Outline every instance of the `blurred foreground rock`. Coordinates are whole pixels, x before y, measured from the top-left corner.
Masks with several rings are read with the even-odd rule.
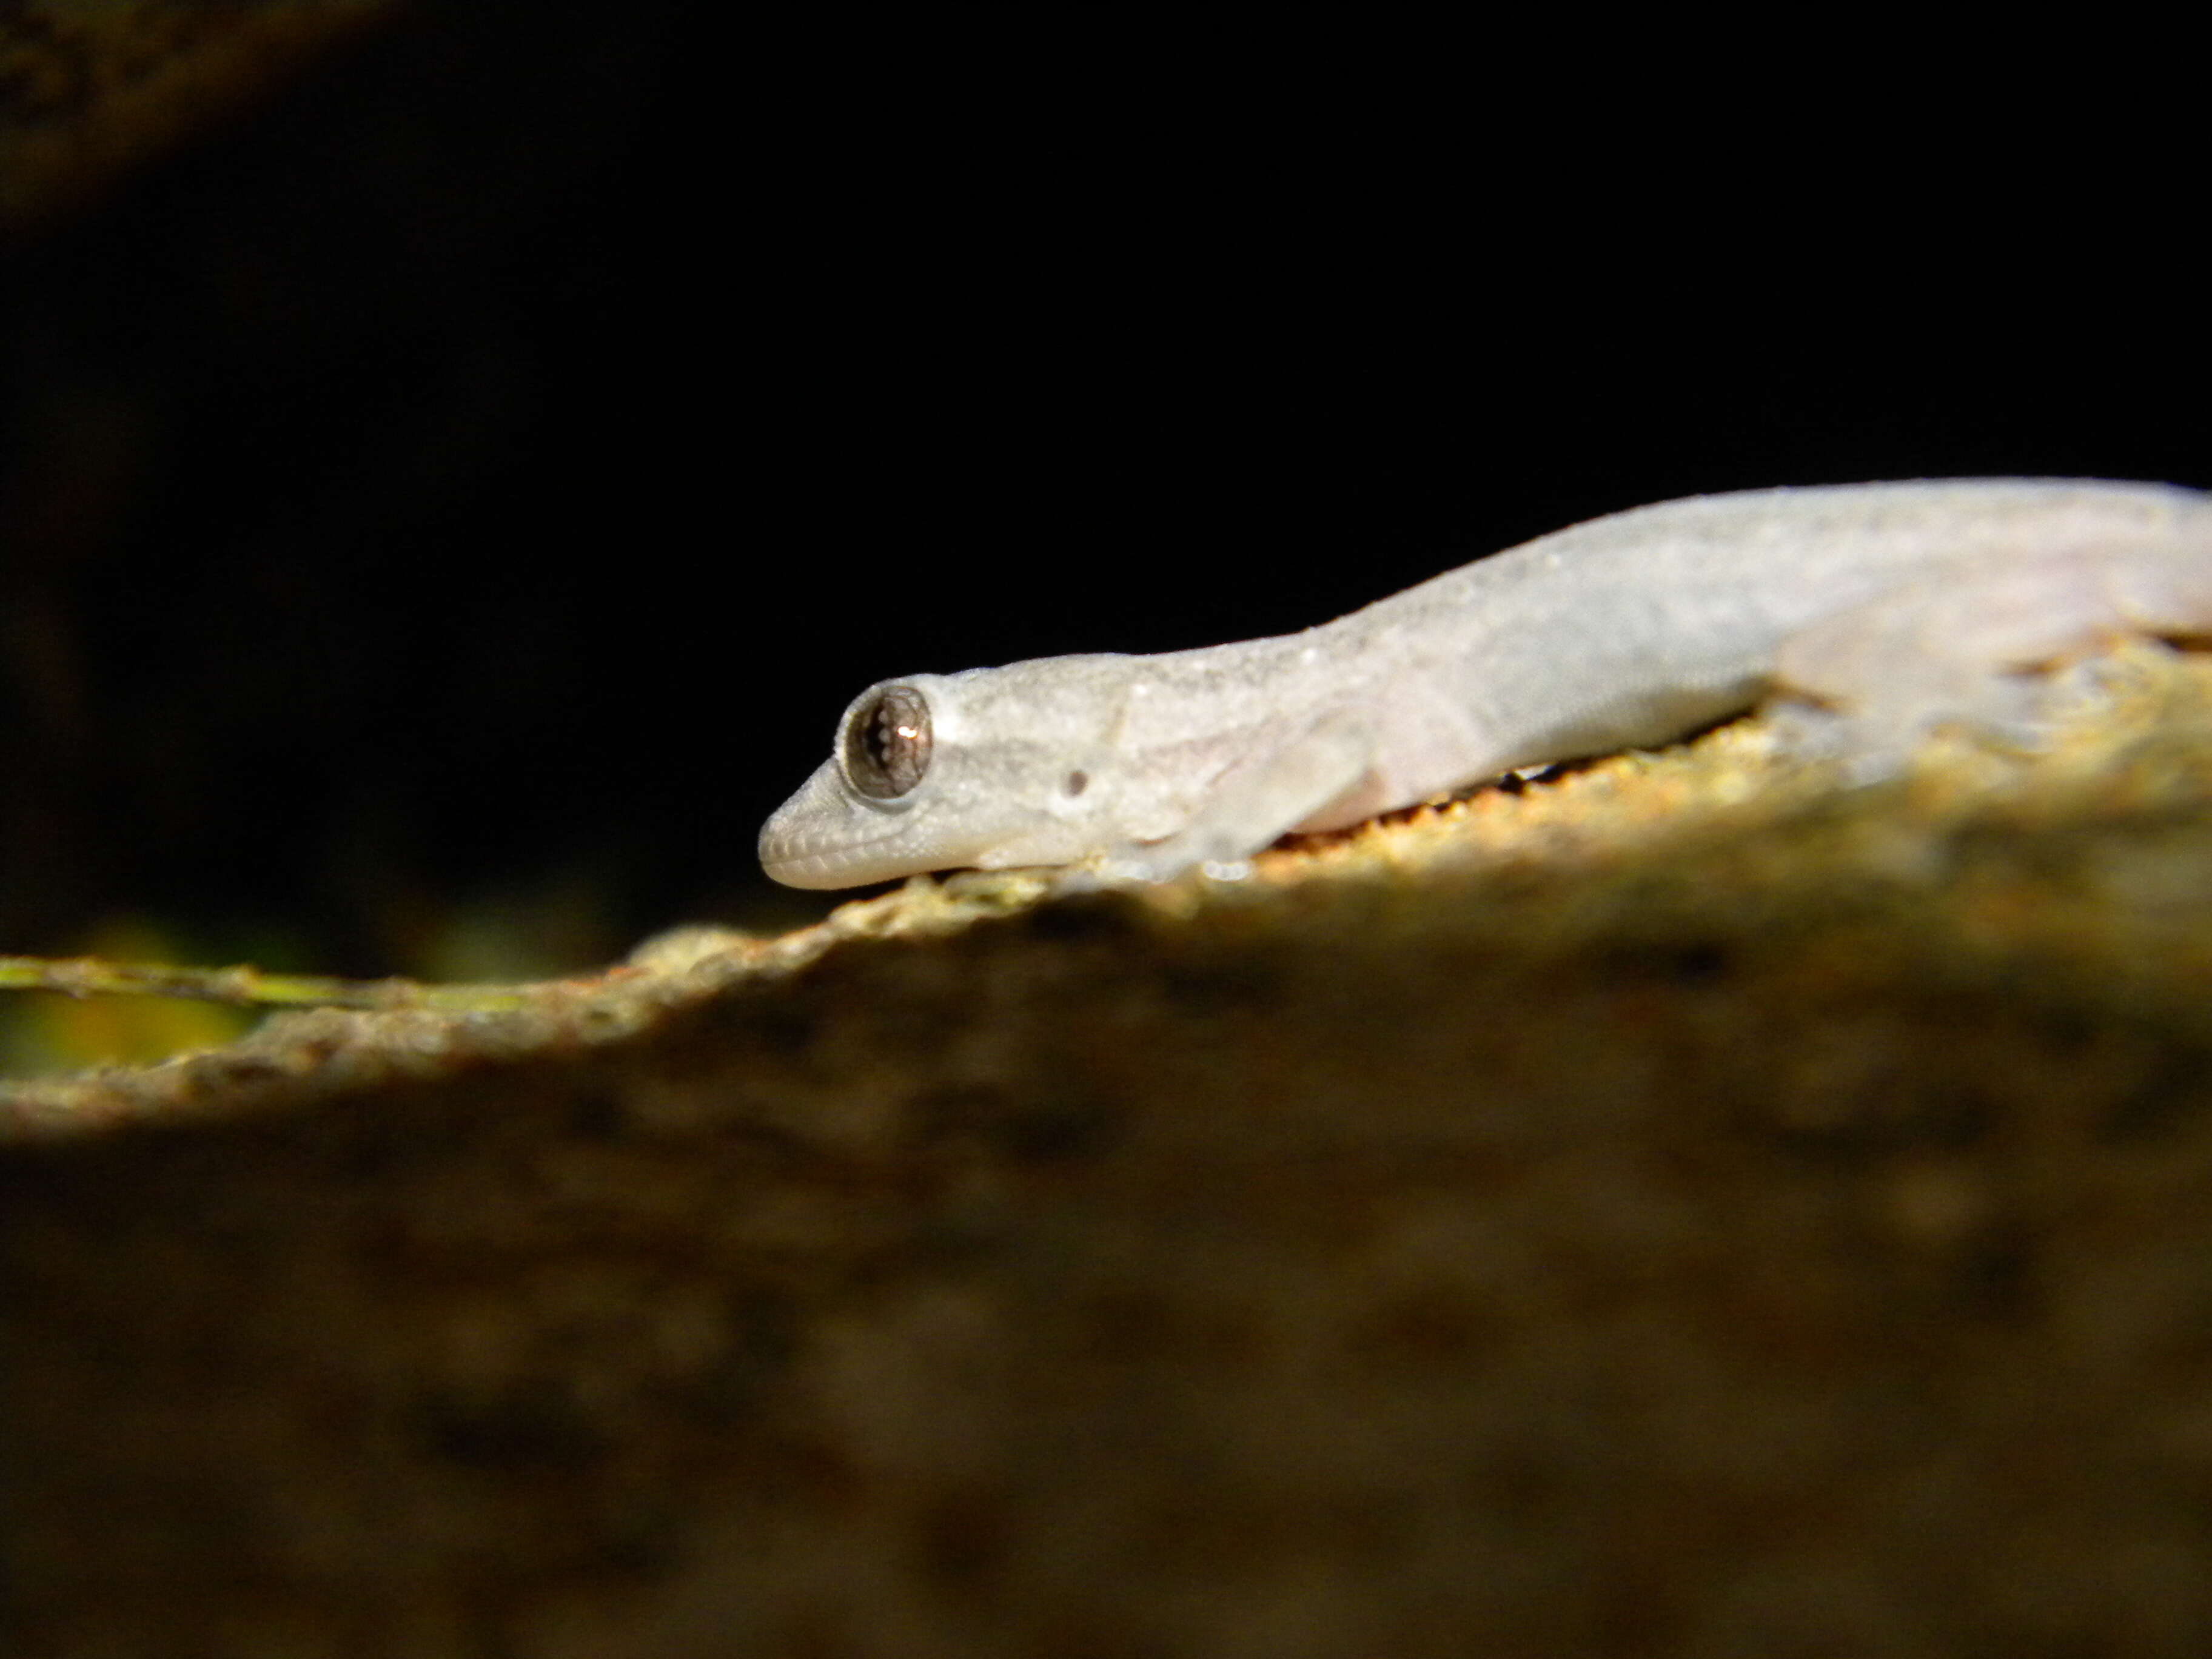
[[[920,884],[782,940],[676,938],[602,980],[550,988],[522,1014],[291,1016],[234,1048],[148,1071],[19,1087],[0,1113],[0,1644],[10,1655],[1125,1656],[2203,1654],[2212,1632],[2212,664],[2139,648],[2118,660],[2114,708],[2033,763],[1955,744],[1905,784],[1846,796],[1767,761],[1756,723],[1265,861],[1249,883],[1060,898],[1027,876]]]

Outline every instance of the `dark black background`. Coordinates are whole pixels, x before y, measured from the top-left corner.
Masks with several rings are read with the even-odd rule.
[[[2130,170],[2020,128],[1930,148],[1891,143],[1913,104],[1802,122],[1783,94],[1704,86],[1694,97],[1464,42],[1116,25],[829,22],[805,33],[731,23],[725,8],[556,4],[417,9],[277,100],[136,175],[10,259],[0,340],[0,951],[65,949],[101,915],[283,920],[333,971],[408,969],[444,908],[581,884],[598,915],[595,951],[687,917],[788,921],[753,861],[757,823],[822,757],[841,706],[870,679],[1077,649],[1170,649],[1313,623],[1480,553],[1592,514],[1680,494],[1776,483],[1972,474],[2104,475],[2212,484],[2187,208]]]

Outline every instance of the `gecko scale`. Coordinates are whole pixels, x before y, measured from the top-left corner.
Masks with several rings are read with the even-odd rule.
[[[854,885],[938,868],[1096,863],[1104,874],[1164,879],[1199,866],[1235,866],[1288,831],[1336,829],[1532,764],[1666,742],[1781,693],[1824,711],[1808,729],[1868,775],[1894,769],[1930,727],[1949,721],[2020,726],[2040,712],[2039,684],[2023,672],[2094,652],[2121,635],[2212,635],[2212,495],[2171,486],[2082,481],[1988,480],[1767,489],[1673,501],[1586,522],[1482,559],[1306,632],[1156,655],[1074,655],[878,682],[847,708],[829,761],[769,820],[759,838],[763,866],[779,882],[811,889]]]

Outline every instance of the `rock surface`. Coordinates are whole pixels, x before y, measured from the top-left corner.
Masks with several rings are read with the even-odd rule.
[[[10,1654],[1201,1656],[2198,1654],[2212,1638],[2212,663],[2137,647],[2109,664],[2109,705],[2033,760],[1951,743],[1902,783],[1847,793],[1771,760],[1758,722],[1266,857],[1249,882],[1072,896],[1030,875],[917,883],[783,940],[681,935],[600,979],[544,988],[520,1013],[289,1015],[234,1047],[149,1070],[20,1086],[0,1109],[0,1641]]]

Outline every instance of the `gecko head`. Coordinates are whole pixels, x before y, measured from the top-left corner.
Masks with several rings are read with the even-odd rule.
[[[1085,761],[1101,738],[1098,697],[1055,695],[1069,678],[1062,665],[1122,659],[1054,659],[1055,673],[1038,673],[1047,664],[1024,663],[949,676],[919,675],[878,683],[853,701],[841,718],[831,756],[769,819],[761,832],[758,852],[766,873],[786,885],[819,889],[854,886],[940,868],[1068,863],[1095,851],[1099,834],[1092,822],[1108,792],[1091,790]]]

